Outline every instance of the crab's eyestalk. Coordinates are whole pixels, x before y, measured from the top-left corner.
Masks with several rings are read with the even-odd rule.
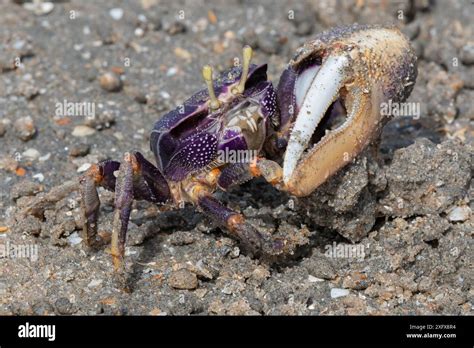
[[[416,78],[416,57],[408,41],[396,27],[366,26],[354,25],[349,27],[340,27],[321,34],[314,40],[307,43],[298,50],[297,54],[282,75],[278,88],[278,101],[280,112],[281,128],[279,134],[288,141],[283,166],[283,183],[286,190],[297,196],[306,196],[354,158],[377,136],[387,118],[381,112],[382,106],[390,101],[395,103],[404,101],[410,94]]]
[[[232,93],[237,94],[242,94],[245,89],[245,84],[247,80],[251,61],[253,52],[251,47],[247,45],[243,47],[243,53],[242,72],[241,77],[239,83],[232,91]]]
[[[210,102],[209,106],[211,110],[215,110],[219,109],[220,105],[220,102],[216,96],[214,89],[212,75],[212,67],[208,65],[205,65],[202,70],[202,75],[204,79],[207,86]]]

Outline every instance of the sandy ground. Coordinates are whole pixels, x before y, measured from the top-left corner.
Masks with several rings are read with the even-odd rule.
[[[472,188],[474,97],[474,45],[473,6],[471,1],[448,2],[412,1],[383,2],[375,1],[322,1],[318,3],[295,1],[115,1],[67,1],[32,9],[18,1],[0,0],[0,314],[141,314],[164,315],[195,314],[311,314],[473,314]],[[319,32],[338,24],[357,23],[396,24],[412,41],[419,58],[419,76],[410,100],[420,105],[420,117],[395,118],[386,126],[376,156],[369,150],[307,198],[298,200],[279,192],[258,179],[228,193],[218,194],[228,205],[242,212],[263,233],[299,236],[301,247],[284,261],[270,265],[242,254],[235,240],[230,239],[191,206],[178,211],[167,211],[142,201],[134,205],[127,244],[128,293],[114,281],[110,256],[103,250],[92,252],[82,247],[78,194],[71,194],[37,215],[20,216],[18,211],[59,184],[76,179],[88,164],[107,158],[119,159],[126,150],[137,149],[151,159],[148,134],[155,120],[203,86],[199,69],[211,63],[218,71],[230,66],[245,42],[255,48],[255,61],[269,63],[269,78],[275,83],[297,47]],[[56,116],[57,104],[66,101],[95,103],[95,119],[78,116]],[[113,194],[101,190],[101,231],[110,231]],[[20,258],[13,250],[21,248],[31,253]],[[115,74],[101,86],[100,77],[111,72]]]

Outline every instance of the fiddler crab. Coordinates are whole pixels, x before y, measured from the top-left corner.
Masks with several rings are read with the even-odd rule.
[[[285,249],[285,240],[264,238],[241,214],[228,208],[213,195],[217,189],[225,190],[259,176],[278,189],[298,197],[307,196],[353,159],[373,140],[379,136],[381,128],[386,120],[380,111],[382,102],[403,102],[412,91],[417,74],[416,57],[408,41],[396,27],[352,25],[333,29],[322,33],[299,48],[282,75],[276,90],[267,78],[267,65],[251,65],[252,48],[244,46],[242,66],[232,68],[213,80],[211,66],[205,66],[202,72],[207,89],[200,91],[156,122],[150,135],[150,148],[154,155],[156,166],[138,152],[127,152],[121,161],[106,160],[91,166],[80,179],[79,187],[84,217],[84,240],[90,246],[100,245],[97,229],[100,204],[97,188],[101,186],[115,193],[115,207],[110,251],[116,271],[122,269],[127,231],[133,200],[145,200],[156,204],[171,203],[179,207],[182,202],[193,204],[239,242],[252,256],[280,255]],[[250,160],[232,164],[222,160],[219,154],[243,150],[258,153]]]

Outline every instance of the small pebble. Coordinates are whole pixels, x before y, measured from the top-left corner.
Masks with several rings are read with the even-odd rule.
[[[164,99],[170,99],[170,97],[171,97],[169,93],[165,91],[160,91],[159,95]]]
[[[3,169],[8,171],[13,172],[18,168],[18,162],[20,159],[18,159],[18,161],[14,158],[11,158],[13,157],[6,155],[8,156],[0,156],[0,169]]]
[[[122,140],[124,140],[124,137],[122,133],[120,132],[114,132],[113,135],[115,138],[121,141]]]
[[[76,231],[69,236],[67,238],[68,243],[72,246],[80,244],[82,242],[82,238],[81,238]]]
[[[87,118],[83,125],[85,125],[95,129],[99,130],[112,127],[110,126],[115,123],[116,116],[116,112],[113,111],[113,110],[107,109],[96,114],[95,117]]]
[[[42,173],[38,173],[34,175],[33,174],[33,178],[39,181],[39,182],[43,182],[44,180],[44,175]]]
[[[85,156],[89,153],[90,149],[90,146],[87,144],[82,143],[84,144],[77,144],[72,146],[69,152],[69,155],[73,157],[81,157]]]
[[[82,53],[81,56],[84,60],[88,60],[90,59],[92,55],[91,52],[87,51],[86,51]]]
[[[209,24],[208,20],[206,18],[202,17],[196,21],[193,25],[192,27],[192,31],[196,33],[197,32],[201,32],[205,31]]]
[[[166,30],[166,31],[168,34],[173,36],[174,35],[186,32],[187,29],[185,25],[182,21],[176,21],[169,25],[169,26]]]
[[[33,148],[30,148],[28,149],[22,153],[23,158],[26,160],[34,161],[34,160],[38,159],[41,155],[39,151]]]
[[[32,2],[24,2],[23,7],[27,10],[32,12],[36,15],[39,16],[48,14],[53,11],[55,5],[51,2],[38,2],[34,1]]]
[[[191,53],[187,50],[180,47],[176,47],[174,50],[175,55],[179,58],[182,59],[189,61],[193,58],[192,57]]]
[[[177,71],[178,71],[177,67],[170,67],[167,71],[166,76],[170,77],[176,75]]]
[[[457,207],[452,210],[451,211],[448,216],[448,220],[452,222],[462,222],[467,220],[471,214],[471,210],[469,206],[460,206],[462,207]]]
[[[343,279],[342,285],[345,289],[346,288],[357,290],[362,290],[367,288],[369,284],[368,278],[366,274],[361,272],[356,271],[349,274]]]
[[[138,27],[134,30],[134,35],[138,37],[143,37],[145,32],[144,31],[142,28]]]
[[[310,275],[317,278],[328,280],[334,279],[336,276],[336,272],[334,267],[330,259],[322,255],[315,255],[308,259],[304,260],[302,264],[307,270]]]
[[[168,283],[170,287],[177,289],[182,289],[191,290],[197,288],[198,284],[197,276],[193,273],[186,269],[180,269],[180,270],[172,272],[168,279]]]
[[[117,74],[110,72],[106,72],[106,73],[100,76],[99,79],[99,83],[102,88],[107,91],[112,92],[117,92],[121,90],[122,86],[122,82],[120,78]]]
[[[193,233],[186,231],[177,231],[170,236],[170,244],[177,246],[187,245],[191,244],[195,242],[195,236]]]
[[[124,12],[122,8],[113,8],[109,11],[109,15],[115,20],[120,20],[123,16]]]
[[[100,279],[95,279],[91,281],[87,286],[87,287],[92,288],[96,287],[102,284],[103,281]]]
[[[57,299],[54,306],[55,306],[56,310],[58,313],[63,315],[67,314],[71,314],[73,310],[73,306],[69,299],[65,297],[61,297]]]
[[[468,43],[462,47],[460,55],[461,59],[461,60],[464,64],[469,65],[474,64],[474,43]]]
[[[91,166],[91,164],[89,163],[84,163],[84,164],[80,166],[77,170],[78,173],[84,172],[88,170]]]
[[[16,132],[16,136],[22,140],[24,141],[28,141],[29,140],[35,135],[36,131],[35,125],[31,116],[27,116],[17,119],[14,123],[14,127]]]
[[[82,137],[89,136],[95,133],[96,131],[95,129],[84,125],[77,125],[73,130],[72,135],[78,137]]]
[[[311,283],[319,282],[323,282],[325,280],[317,277],[311,276],[313,275],[308,275],[308,281]]]
[[[39,302],[35,303],[31,306],[32,312],[33,310],[34,315],[44,316],[49,315],[53,312],[53,308],[51,306],[48,302],[44,300],[40,300]]]
[[[49,160],[50,156],[51,158],[51,153],[47,153],[46,155],[39,157],[39,161],[42,162]]]
[[[201,259],[196,263],[195,268],[193,271],[198,277],[201,277],[208,280],[213,279],[213,275],[211,271],[206,267]]]
[[[330,294],[331,298],[337,298],[346,296],[349,294],[349,290],[340,288],[332,288]]]

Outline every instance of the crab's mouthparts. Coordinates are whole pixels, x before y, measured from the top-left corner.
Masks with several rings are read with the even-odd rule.
[[[284,159],[283,174],[283,179],[286,184],[289,181],[298,163],[308,146],[316,130],[331,107],[340,97],[340,92],[346,81],[346,71],[349,66],[349,58],[344,55],[338,55],[336,56],[329,56],[320,67],[309,70],[302,78],[296,94],[297,103],[300,107],[289,140]]]

